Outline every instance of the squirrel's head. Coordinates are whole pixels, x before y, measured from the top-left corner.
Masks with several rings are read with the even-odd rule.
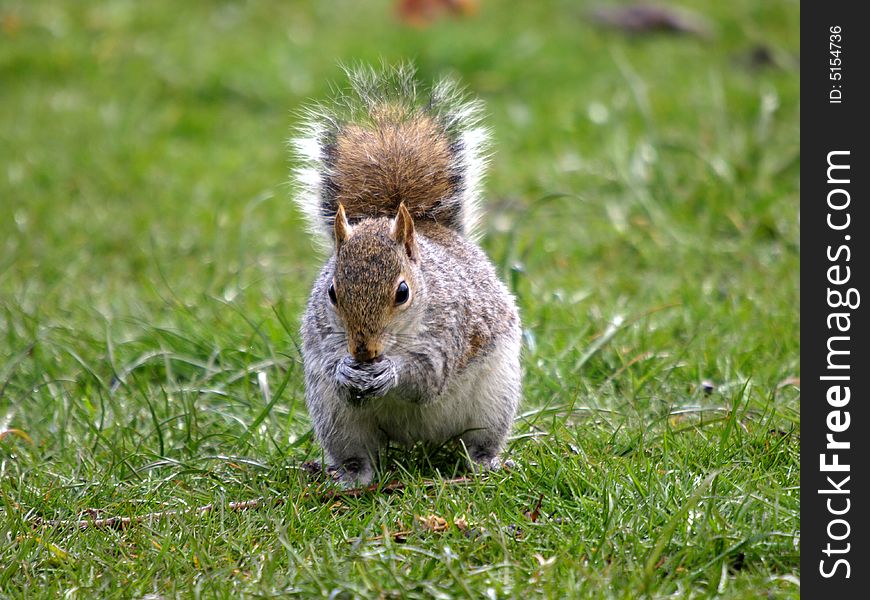
[[[347,336],[349,353],[358,361],[373,361],[384,353],[389,339],[401,329],[409,310],[414,304],[419,279],[416,275],[419,264],[419,251],[412,217],[402,202],[394,218],[366,219],[353,225],[348,222],[343,206],[339,204],[334,223],[335,257],[334,276],[327,289],[323,291],[344,326]]]

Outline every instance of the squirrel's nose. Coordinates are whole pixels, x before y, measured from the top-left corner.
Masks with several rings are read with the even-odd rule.
[[[351,344],[350,352],[357,361],[362,362],[369,362],[375,360],[381,356],[383,349],[381,345],[373,341],[357,340],[356,342]]]

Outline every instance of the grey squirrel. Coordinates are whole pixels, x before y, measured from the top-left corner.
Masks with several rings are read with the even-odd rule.
[[[418,91],[413,69],[407,65],[378,71],[366,67],[347,70],[351,90],[330,104],[310,108],[298,136],[291,141],[299,163],[294,172],[297,202],[315,233],[330,244],[332,253],[315,282],[302,321],[302,350],[308,411],[331,468],[345,486],[370,484],[377,451],[390,440],[407,446],[422,441],[440,444],[457,437],[477,468],[496,469],[521,396],[521,327],[516,302],[473,237],[478,214],[481,177],[487,161],[488,131],[480,124],[481,102],[469,99],[452,80],[440,80],[425,94]]]

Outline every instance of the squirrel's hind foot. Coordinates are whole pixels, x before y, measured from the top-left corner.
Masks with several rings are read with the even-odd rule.
[[[372,481],[374,472],[370,461],[359,459],[345,460],[341,465],[331,465],[327,467],[327,471],[336,482],[344,489],[350,489],[356,487],[364,487],[370,485]]]
[[[469,469],[475,473],[481,474],[492,471],[509,470],[516,468],[516,462],[510,459],[503,460],[499,455],[476,454],[471,451],[470,456]]]
[[[339,484],[344,490],[356,487],[364,487],[370,485],[373,478],[373,470],[370,462],[354,459],[338,465],[328,464],[324,465],[319,461],[314,460],[303,463],[300,468],[304,472],[310,477],[319,479],[325,476]]]

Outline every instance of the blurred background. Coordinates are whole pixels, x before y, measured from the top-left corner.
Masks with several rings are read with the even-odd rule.
[[[712,288],[731,287],[747,264],[733,252],[743,241],[765,243],[782,238],[797,243],[798,83],[799,3],[739,0],[666,6],[647,15],[634,4],[552,0],[516,3],[499,1],[244,2],[10,1],[0,6],[0,207],[0,290],[5,303],[37,310],[39,304],[118,315],[153,314],[144,305],[171,289],[181,302],[194,302],[202,293],[231,300],[247,291],[253,304],[284,299],[296,310],[317,262],[289,200],[287,142],[303,102],[330,96],[330,85],[343,85],[339,62],[416,61],[422,81],[453,74],[486,101],[495,143],[488,188],[491,231],[508,231],[518,214],[543,214],[568,237],[549,230],[532,242],[540,259],[523,266],[537,277],[557,266],[543,289],[534,289],[537,301],[563,287],[568,295],[606,288],[618,278],[626,295],[650,292],[671,299],[683,282],[676,273],[661,279],[662,269],[680,271],[682,254],[713,251],[727,275],[699,272]],[[490,242],[501,262],[522,262],[523,243],[507,249],[504,240]],[[544,201],[553,194],[570,194],[572,200]]]

